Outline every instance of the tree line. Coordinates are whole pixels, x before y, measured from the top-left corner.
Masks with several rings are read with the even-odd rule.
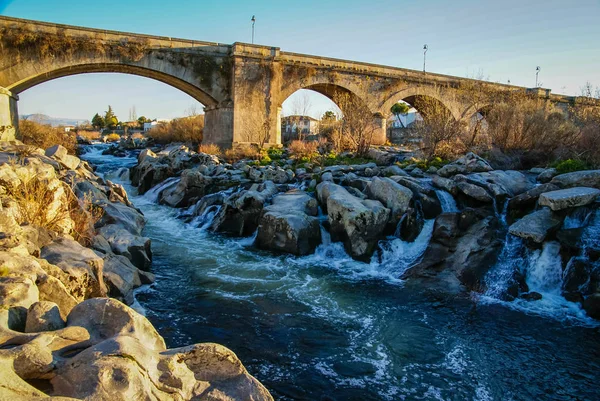
[[[143,129],[145,123],[156,121],[143,116],[137,118],[137,120],[125,123],[120,121],[113,111],[112,107],[108,104],[108,110],[102,114],[96,113],[93,117],[91,121],[91,125],[96,129],[101,129],[106,128],[111,129],[115,129],[118,127],[122,127],[126,125],[133,128],[132,124],[136,126],[140,129]]]

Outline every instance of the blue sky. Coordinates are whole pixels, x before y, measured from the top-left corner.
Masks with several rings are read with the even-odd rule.
[[[127,1],[16,0],[10,1],[0,0],[0,14],[9,16],[85,26],[228,43],[251,41],[251,16],[256,15],[256,43],[279,47],[283,50],[370,62],[414,69],[422,69],[424,43],[428,43],[427,70],[438,73],[472,77],[481,74],[492,81],[504,82],[531,87],[535,85],[535,66],[541,65],[540,82],[557,93],[578,94],[586,80],[600,87],[600,0],[559,1],[553,0],[505,0],[501,1],[467,0],[326,1],[306,0],[299,2],[271,1],[181,1],[167,2],[163,0]],[[143,78],[114,74],[88,74],[47,82],[22,93],[19,105],[21,113],[39,112],[62,117],[87,118],[96,111],[103,111],[109,102],[123,120],[127,118],[130,108],[135,105],[138,115],[167,118],[182,115],[194,101],[186,95],[161,83]],[[312,114],[317,115],[329,108],[328,102],[315,97],[312,101]],[[284,111],[291,111],[289,100],[284,106]]]

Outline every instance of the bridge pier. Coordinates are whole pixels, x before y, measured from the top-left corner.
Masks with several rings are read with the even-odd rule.
[[[16,139],[18,132],[18,121],[19,121],[17,104],[18,100],[18,96],[0,86],[0,141],[12,141]]]
[[[233,114],[234,116],[233,106],[229,105],[224,106],[208,107],[204,107],[205,115],[205,123],[203,134],[203,143],[211,144],[215,144],[224,149],[231,148],[234,137],[233,124]]]
[[[374,129],[371,142],[374,145],[384,145],[387,141],[387,119],[379,113],[375,113],[373,117],[373,123]]]

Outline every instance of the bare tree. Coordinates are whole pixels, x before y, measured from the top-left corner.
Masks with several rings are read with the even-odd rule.
[[[416,132],[423,142],[423,150],[428,160],[436,156],[445,156],[446,151],[442,151],[442,145],[451,145],[456,142],[462,131],[461,123],[454,119],[450,111],[438,100],[430,97],[419,97],[415,103],[415,108],[423,115],[423,120],[415,124]],[[447,151],[451,149],[450,146]]]
[[[344,139],[346,139],[350,145],[350,149],[355,152],[357,156],[364,156],[368,151],[370,147],[375,129],[373,114],[369,110],[359,99],[347,93],[337,93],[334,97],[334,101],[342,111],[343,115],[340,126],[340,132]]]

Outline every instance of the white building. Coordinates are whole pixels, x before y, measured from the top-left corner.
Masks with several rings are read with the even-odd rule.
[[[301,133],[305,135],[309,135],[318,134],[319,126],[319,120],[309,116],[292,115],[294,116],[286,116],[281,119],[281,128],[282,134],[297,134]]]

